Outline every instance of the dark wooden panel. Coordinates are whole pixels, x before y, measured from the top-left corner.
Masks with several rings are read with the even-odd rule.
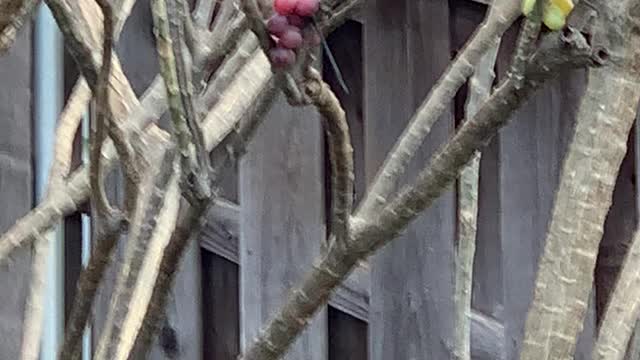
[[[141,96],[155,77],[159,70],[155,46],[155,39],[152,31],[153,27],[150,4],[150,0],[140,0],[136,1],[129,18],[123,27],[122,34],[116,47],[116,51],[121,61],[124,74],[127,76],[136,95]]]
[[[4,232],[20,217],[29,211],[33,204],[33,176],[31,164],[32,158],[31,127],[31,55],[31,27],[27,25],[23,29],[9,52],[0,57],[0,77],[4,85],[0,89],[0,162],[0,201],[5,205],[0,216],[0,231]],[[0,266],[0,320],[0,358],[19,359],[25,301],[27,296],[30,277],[31,256],[29,247],[23,247],[14,253],[8,263]]]
[[[371,261],[372,274],[369,325],[371,358],[375,360],[424,358],[433,359],[447,359],[451,357],[453,318],[453,256],[455,207],[453,192],[449,191],[410,226],[401,237],[385,247]],[[365,24],[364,50],[365,72],[365,163],[367,180],[371,181],[388,152],[429,89],[445,69],[450,59],[449,22],[448,2],[443,0],[373,0],[366,3],[364,14]],[[453,116],[448,110],[436,125],[410,167],[409,176],[415,175],[432,153],[452,132]]]
[[[367,352],[368,350],[367,333],[367,323],[352,317],[340,311],[330,307],[328,312],[329,322],[329,360],[368,360]]]
[[[507,359],[516,359],[522,339],[527,311],[531,301],[537,265],[549,222],[563,158],[572,135],[576,112],[586,79],[584,71],[563,73],[557,80],[550,83],[515,114],[513,123],[505,128],[499,135],[499,179],[501,203],[500,220],[500,231],[503,255],[505,304],[504,317],[507,346]],[[499,73],[504,74],[508,68],[517,32],[515,27],[505,36],[498,61]],[[577,352],[577,360],[590,352],[594,328],[592,319],[588,318],[583,335],[586,340],[581,340]]]
[[[203,299],[202,314],[204,355],[206,359],[225,360],[235,360],[239,352],[240,340],[239,326],[240,322],[239,305],[239,280],[238,265],[208,251],[202,251],[202,289]]]
[[[288,106],[283,99],[279,99],[271,110],[248,148],[248,153],[241,159],[239,181],[240,213],[241,341],[243,347],[257,336],[260,330],[284,301],[290,288],[301,280],[303,274],[310,269],[312,261],[319,253],[320,245],[325,236],[321,132],[319,118],[309,109],[295,109]],[[321,311],[314,319],[309,327],[301,336],[288,354],[287,359],[327,360],[327,330],[326,311]]]
[[[196,242],[191,242],[181,262],[179,271],[176,276],[169,300],[166,308],[167,316],[160,331],[155,340],[155,344],[151,352],[150,359],[185,360],[201,360],[203,355],[202,324],[202,310],[201,275],[200,248]]]

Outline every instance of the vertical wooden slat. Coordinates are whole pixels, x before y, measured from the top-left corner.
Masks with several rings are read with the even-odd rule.
[[[225,360],[235,360],[239,353],[239,322],[239,276],[238,265],[210,252],[202,250],[202,282],[203,304],[202,310],[203,334],[203,350],[206,359]]]
[[[32,54],[30,26],[26,25],[23,29],[9,52],[0,57],[0,77],[6,85],[0,88],[0,125],[2,129],[0,136],[0,199],[5,206],[0,217],[0,231],[4,232],[21,216],[25,214],[33,205],[33,185],[31,137],[31,68]],[[13,359],[19,358],[25,302],[29,287],[31,256],[29,247],[23,247],[11,256],[9,265],[0,266],[0,295],[0,358]]]
[[[239,194],[240,202],[240,259],[241,349],[249,344],[286,298],[289,289],[301,280],[302,275],[309,270],[313,259],[319,254],[320,247],[325,235],[321,133],[319,117],[309,109],[293,109],[281,97],[268,114],[248,148],[248,152],[240,162]],[[318,314],[288,353],[287,359],[327,360],[327,327],[326,310]]]
[[[371,359],[451,359],[453,319],[453,251],[455,206],[453,192],[448,192],[414,222],[401,237],[385,247],[372,260],[372,283],[369,318],[370,348]],[[365,24],[364,52],[365,66],[365,162],[367,181],[371,182],[388,152],[414,112],[438,77],[442,74],[450,59],[449,22],[449,9],[447,0],[373,0],[367,2],[364,10]],[[447,111],[435,126],[408,171],[408,180],[423,166],[430,155],[451,133],[453,122],[451,111]]]
[[[515,114],[513,123],[505,128],[499,135],[499,177],[501,205],[500,218],[500,234],[503,254],[504,308],[504,318],[507,347],[507,359],[516,359],[522,340],[526,315],[531,301],[538,261],[549,222],[563,157],[572,134],[576,111],[586,80],[584,71],[562,73],[558,79],[550,83]],[[508,68],[517,31],[516,26],[505,36],[498,62],[499,73],[503,76]],[[592,317],[585,322],[585,330],[577,350],[577,360],[590,352],[594,330]]]

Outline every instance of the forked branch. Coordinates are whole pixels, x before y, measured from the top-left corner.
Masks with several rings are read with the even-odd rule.
[[[498,129],[507,123],[511,115],[536,90],[549,79],[566,69],[601,64],[593,55],[591,48],[580,32],[568,32],[564,34],[551,34],[532,58],[528,61],[524,75],[528,80],[519,88],[512,80],[506,80],[495,92],[472,119],[467,120],[460,130],[431,159],[428,166],[419,174],[416,183],[403,189],[398,196],[376,215],[354,223],[351,240],[346,247],[332,247],[323,257],[316,260],[313,267],[304,277],[300,285],[292,290],[284,304],[264,329],[261,336],[249,345],[241,360],[268,360],[280,358],[306,326],[313,315],[328,299],[333,289],[343,281],[355,265],[395,238],[404,228],[439,197],[457,177],[459,172],[484,145],[494,136]]]

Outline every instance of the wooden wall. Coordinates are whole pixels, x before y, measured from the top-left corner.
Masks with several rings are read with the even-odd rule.
[[[0,232],[4,232],[33,206],[32,138],[31,115],[32,90],[31,83],[32,51],[31,30],[28,25],[20,33],[16,42],[7,54],[0,55],[0,77],[4,86],[0,86],[0,156],[0,201],[4,204],[0,221]],[[23,247],[13,254],[9,262],[0,266],[0,320],[0,358],[17,359],[19,355],[25,302],[28,291],[28,280],[30,276],[31,252],[29,247]]]
[[[319,251],[320,242],[326,234],[325,221],[328,205],[328,169],[320,120],[312,109],[291,109],[281,98],[270,112],[243,160],[226,169],[223,192],[228,202],[222,202],[209,213],[209,222],[198,244],[193,244],[182,265],[167,309],[168,315],[152,351],[151,359],[198,359],[234,360],[282,302],[288,288],[297,282]],[[585,83],[585,72],[567,72],[536,95],[484,151],[481,166],[478,244],[474,268],[472,346],[474,359],[517,359],[527,309],[564,153],[573,131],[574,114]],[[456,213],[455,194],[452,188],[398,239],[353,273],[297,343],[287,359],[338,360],[451,359],[453,319],[453,263]],[[325,65],[322,73],[343,103],[348,116],[355,152],[356,196],[359,200],[410,116],[485,15],[485,5],[469,0],[368,0],[360,22],[350,21],[327,38],[350,91],[347,95],[339,86],[333,69]],[[0,88],[0,119],[5,130],[0,136],[0,200],[11,204],[0,218],[0,230],[5,229],[32,206],[31,133],[31,46],[29,28],[9,54],[0,57],[0,79],[9,79],[12,87]],[[596,316],[601,313],[638,216],[634,203],[637,194],[636,155],[632,150],[623,164],[599,257],[592,306],[579,344],[576,359],[588,359],[596,328]],[[148,0],[139,0],[116,49],[137,95],[141,95],[157,72]],[[15,256],[10,266],[0,268],[0,288],[13,288],[12,292],[0,292],[0,354],[16,359],[28,276],[29,251],[25,248]],[[431,155],[453,132],[464,111],[465,87],[437,124],[411,165],[405,181],[410,181]],[[113,267],[96,305],[93,340],[97,340],[106,315],[116,274]],[[505,73],[517,32],[515,28],[506,34],[496,67],[500,79]],[[70,245],[67,269],[70,284],[77,274],[79,250]],[[73,218],[67,220],[67,236],[79,239],[79,222]],[[115,198],[123,196],[115,178],[110,191]],[[124,251],[121,245],[116,257],[121,260]]]

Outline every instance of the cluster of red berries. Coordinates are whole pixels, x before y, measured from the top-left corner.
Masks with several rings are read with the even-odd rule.
[[[276,46],[271,49],[269,53],[270,60],[275,66],[284,68],[293,65],[296,60],[296,55],[295,51],[302,46],[305,40],[314,45],[318,45],[319,41],[318,35],[312,29],[308,29],[310,18],[319,10],[319,0],[274,0],[274,6],[275,14],[267,21],[267,28],[270,34],[275,41]]]

